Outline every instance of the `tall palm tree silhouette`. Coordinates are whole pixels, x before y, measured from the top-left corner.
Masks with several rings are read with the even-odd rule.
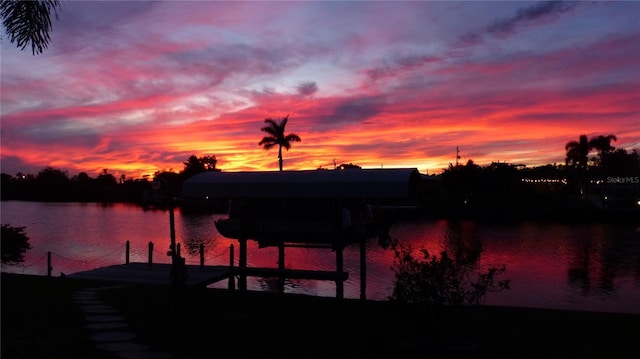
[[[565,162],[568,168],[570,166],[575,168],[584,169],[587,167],[588,157],[588,153],[590,149],[589,143],[588,139],[586,135],[580,135],[578,141],[572,141],[568,142],[565,146],[566,153],[566,157]]]
[[[291,142],[300,142],[301,138],[296,134],[291,133],[289,134],[285,134],[285,128],[288,121],[289,114],[278,122],[270,118],[265,119],[264,121],[267,125],[261,128],[261,130],[269,135],[263,137],[259,143],[266,151],[277,145],[279,149],[278,155],[279,165],[279,170],[283,172],[283,164],[282,149],[283,147],[288,150],[291,148]]]

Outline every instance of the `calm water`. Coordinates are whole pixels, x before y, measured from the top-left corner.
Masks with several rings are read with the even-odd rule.
[[[404,244],[436,253],[446,250],[451,253],[467,248],[481,248],[482,252],[476,263],[480,267],[505,264],[507,271],[498,279],[511,279],[511,289],[500,293],[488,293],[484,304],[629,313],[640,314],[640,225],[602,224],[568,224],[525,221],[517,223],[501,224],[472,221],[424,220],[398,220],[391,229],[391,236]],[[167,254],[170,240],[169,217],[167,210],[143,210],[137,206],[121,204],[110,205],[71,203],[51,203],[3,201],[1,205],[1,223],[24,227],[33,248],[27,252],[23,266],[2,266],[2,271],[41,275],[47,275],[47,252],[51,252],[53,275],[67,274],[125,262],[126,242],[130,241],[130,261],[147,263],[149,243],[153,243],[153,262],[170,263]],[[200,264],[199,245],[204,244],[205,263],[209,265],[228,265],[231,245],[238,246],[237,241],[224,238],[216,230],[214,220],[225,215],[183,213],[175,211],[176,239],[188,264]],[[367,244],[366,298],[384,301],[391,293],[394,278],[392,251],[381,248],[375,239]],[[326,249],[286,248],[285,267],[298,269],[335,270],[335,253]],[[350,273],[344,287],[345,298],[360,298],[359,246],[355,245],[344,250],[344,270]],[[330,281],[287,280],[285,292],[335,297],[335,283]],[[277,248],[259,248],[252,240],[248,243],[248,266],[277,268]],[[260,278],[249,278],[248,287],[253,290],[277,290],[277,281]],[[214,286],[226,287],[225,282]]]

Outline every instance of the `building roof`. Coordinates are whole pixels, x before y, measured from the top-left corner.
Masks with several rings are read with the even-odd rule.
[[[243,172],[225,172],[209,171],[200,173],[191,177],[183,183],[182,194],[183,198],[198,199],[220,199],[243,198],[254,199],[285,198],[410,198],[415,196],[419,188],[420,174],[416,168],[401,168],[399,169],[357,169],[335,170],[269,171]]]

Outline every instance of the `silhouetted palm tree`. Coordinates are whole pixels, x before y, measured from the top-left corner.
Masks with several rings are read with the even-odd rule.
[[[268,136],[263,137],[259,144],[266,150],[267,150],[277,145],[279,148],[278,156],[279,164],[279,170],[283,171],[283,164],[282,149],[283,147],[288,150],[291,148],[291,142],[300,142],[301,138],[296,134],[285,134],[285,128],[289,117],[288,115],[278,122],[270,118],[265,119],[264,121],[267,125],[260,130],[268,134]]]
[[[581,169],[585,169],[587,166],[589,147],[589,143],[588,139],[586,135],[580,135],[578,141],[570,141],[565,145],[566,155],[565,163],[567,167],[572,167]]]
[[[32,1],[10,0],[2,0],[0,7],[0,11],[2,18],[2,22],[7,32],[11,43],[17,43],[17,46],[23,51],[30,42],[33,54],[40,53],[47,48],[50,38],[49,33],[52,28],[50,16],[52,12],[57,16],[57,10],[60,6],[59,0],[42,0]]]
[[[614,151],[615,147],[611,145],[611,141],[617,141],[617,136],[613,135],[604,136],[600,135],[589,140],[589,148],[597,150],[601,157],[602,153]]]

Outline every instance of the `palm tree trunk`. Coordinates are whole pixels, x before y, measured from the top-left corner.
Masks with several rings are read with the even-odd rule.
[[[282,151],[282,147],[280,144],[279,148],[279,152],[278,156],[279,162],[279,170],[282,171],[283,171],[283,164]]]

